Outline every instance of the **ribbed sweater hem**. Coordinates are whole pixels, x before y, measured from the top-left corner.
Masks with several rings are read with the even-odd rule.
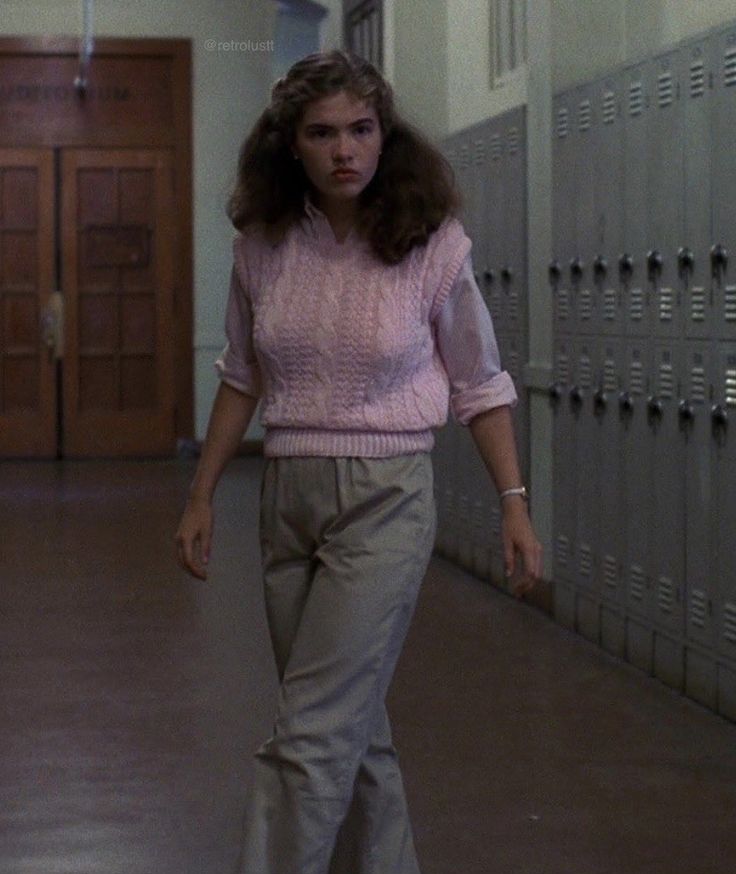
[[[263,449],[264,456],[269,457],[279,456],[384,457],[431,451],[434,445],[434,435],[432,429],[410,432],[377,432],[292,428],[267,428],[264,438]]]

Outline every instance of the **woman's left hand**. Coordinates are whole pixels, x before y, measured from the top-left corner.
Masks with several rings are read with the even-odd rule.
[[[520,554],[524,567],[511,588],[515,597],[520,598],[534,587],[541,577],[543,569],[543,551],[530,522],[525,499],[513,496],[504,499],[502,503],[502,534],[506,579],[512,578],[518,569],[516,553]]]

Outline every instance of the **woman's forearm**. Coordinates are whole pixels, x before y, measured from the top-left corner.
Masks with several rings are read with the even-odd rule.
[[[258,399],[244,394],[225,383],[221,382],[214,402],[200,459],[194,478],[190,487],[190,499],[202,499],[211,502],[218,481],[226,465],[235,454],[246,431],[258,403]]]
[[[482,459],[499,493],[507,489],[522,485],[510,406],[504,405],[489,410],[475,416],[469,423],[469,428]]]

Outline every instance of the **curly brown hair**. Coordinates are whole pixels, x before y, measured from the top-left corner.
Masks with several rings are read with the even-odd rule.
[[[258,119],[240,149],[236,184],[227,204],[226,212],[236,229],[241,230],[251,224],[259,225],[272,243],[278,243],[291,225],[304,216],[304,194],[311,190],[311,184],[300,162],[294,161],[291,148],[295,141],[297,128],[307,105],[312,101],[344,90],[352,96],[370,102],[377,114],[383,139],[382,152],[374,176],[358,197],[358,230],[370,243],[375,253],[387,263],[396,265],[414,246],[423,245],[448,215],[459,215],[461,198],[451,165],[427,138],[396,112],[392,88],[369,61],[347,51],[333,50],[328,52],[310,54],[294,64],[272,87],[270,103]]]

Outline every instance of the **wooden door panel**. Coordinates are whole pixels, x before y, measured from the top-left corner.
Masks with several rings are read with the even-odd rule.
[[[54,274],[53,152],[49,149],[0,149],[0,457],[54,457],[56,453],[56,413],[55,364],[52,353],[44,345],[41,328],[41,318],[53,289]]]
[[[173,356],[174,351],[173,300],[173,265],[172,166],[168,150],[70,150],[64,153],[62,164],[63,211],[63,282],[65,298],[64,456],[119,455],[169,455],[175,451]]]

